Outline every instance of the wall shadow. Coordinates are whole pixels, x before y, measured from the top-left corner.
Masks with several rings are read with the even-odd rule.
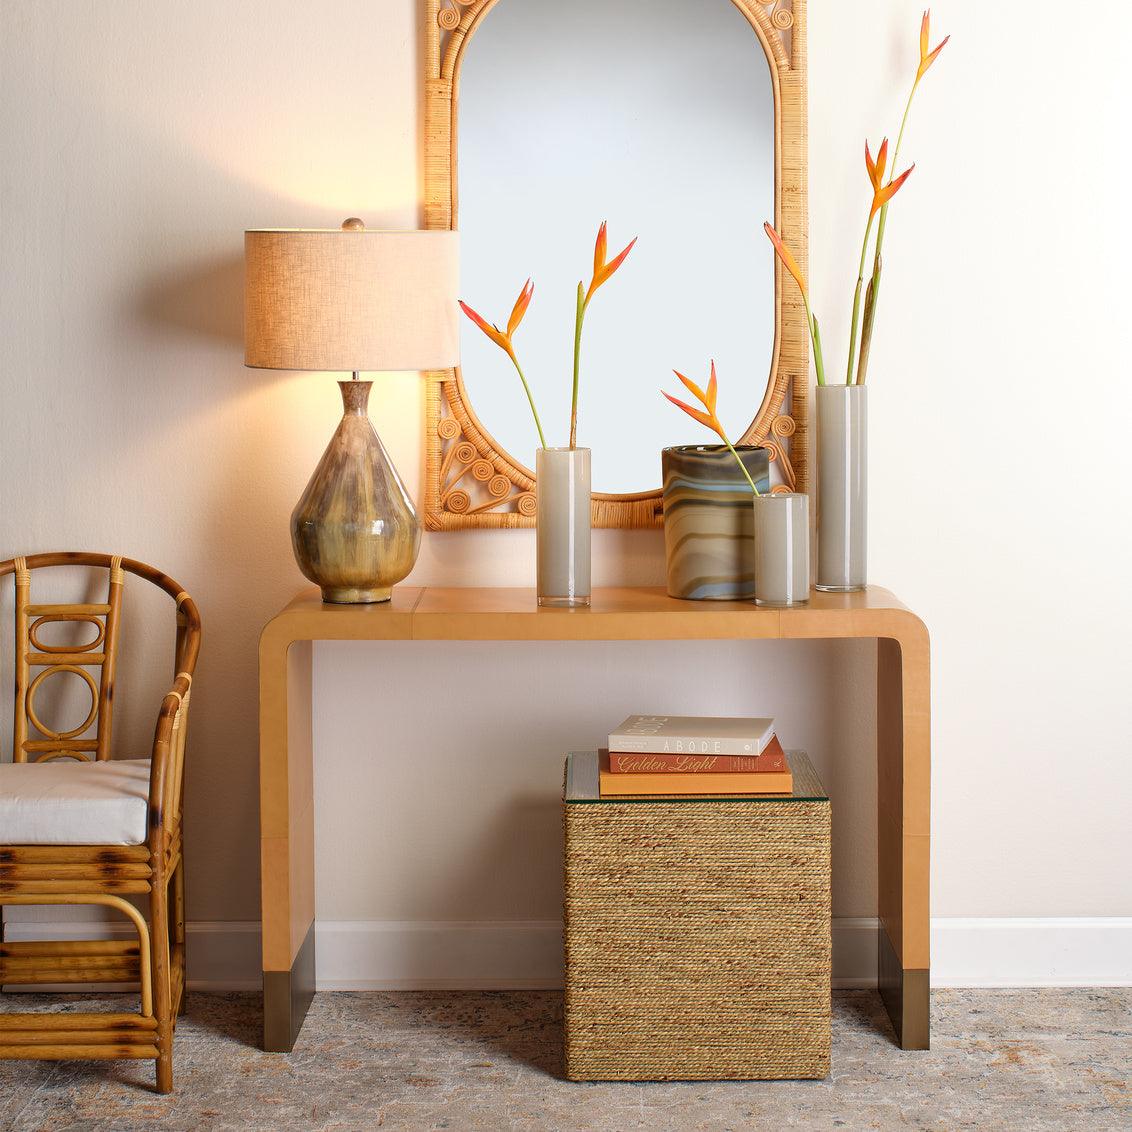
[[[227,255],[210,258],[197,264],[185,264],[175,275],[159,274],[141,287],[137,297],[136,313],[143,322],[156,326],[243,347],[243,310],[244,264],[242,249]]]

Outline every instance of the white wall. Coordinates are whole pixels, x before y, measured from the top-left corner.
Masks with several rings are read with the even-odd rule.
[[[332,224],[351,212],[378,226],[417,223],[419,43],[414,0],[339,0],[317,11],[296,2],[9,0],[0,7],[0,300],[3,445],[0,454],[0,555],[64,547],[109,548],[162,565],[195,593],[206,619],[189,780],[190,917],[205,921],[250,921],[257,917],[255,654],[258,629],[301,584],[288,547],[287,517],[335,422],[335,390],[325,378],[247,371],[240,365],[241,230],[249,225]],[[937,26],[955,37],[920,94],[906,147],[919,168],[891,213],[884,301],[872,363],[872,575],[923,614],[934,644],[933,913],[941,917],[1132,917],[1132,701],[1129,482],[1124,430],[1132,412],[1127,311],[1132,240],[1125,206],[1128,6],[1100,0],[1081,18],[1061,4],[956,0],[935,7]],[[318,650],[320,913],[333,921],[553,920],[557,910],[557,758],[564,747],[588,744],[653,691],[663,705],[779,711],[791,739],[810,746],[833,787],[838,817],[837,910],[847,916],[872,914],[869,653],[859,647],[677,646],[646,655],[635,647],[390,649],[372,645]],[[811,3],[812,283],[833,371],[844,334],[866,193],[861,141],[895,129],[914,53],[919,8],[908,0]],[[534,575],[530,532],[428,535],[413,582],[527,584]],[[417,382],[399,376],[379,385],[372,415],[410,484],[421,467]],[[658,583],[663,575],[657,534],[598,532],[596,582]],[[331,876],[352,831],[361,897]],[[392,761],[402,745],[430,760],[427,771]]]
[[[905,146],[917,169],[890,212],[884,300],[872,362],[871,438],[872,570],[923,615],[933,635],[933,914],[943,916],[1074,916],[1132,914],[1132,876],[1124,866],[1132,846],[1132,588],[1132,483],[1126,434],[1132,414],[1132,384],[1122,379],[1130,346],[1128,313],[1132,228],[1126,203],[1129,163],[1126,142],[1132,83],[1120,45],[1132,28],[1127,6],[1104,0],[1082,12],[1058,2],[964,2],[933,5],[936,26],[954,37],[921,89]],[[815,290],[830,342],[843,341],[858,242],[862,134],[895,129],[917,4],[871,0],[861,5],[812,4],[811,184]],[[853,193],[840,191],[848,169]]]

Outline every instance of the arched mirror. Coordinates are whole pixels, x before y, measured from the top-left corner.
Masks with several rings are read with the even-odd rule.
[[[627,264],[595,299],[586,321],[578,441],[593,450],[594,523],[601,526],[652,526],[660,522],[660,449],[707,439],[658,395],[675,367],[701,378],[713,356],[721,374],[720,415],[732,436],[772,447],[779,481],[805,488],[807,342],[801,304],[781,280],[761,222],[771,216],[800,254],[805,256],[804,12],[801,0],[429,0],[427,7],[426,201],[428,227],[458,227],[461,233],[461,295],[492,321],[503,323],[526,276],[535,279],[536,295],[516,342],[551,444],[565,444],[569,417],[574,292],[579,279],[589,279],[597,225],[609,221],[611,249],[640,238]],[[462,335],[460,368],[429,376],[425,519],[432,529],[521,526],[533,523],[533,460],[537,438],[521,387],[506,357],[469,322]]]

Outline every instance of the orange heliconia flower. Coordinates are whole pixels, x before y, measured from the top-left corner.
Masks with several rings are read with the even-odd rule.
[[[528,278],[515,303],[507,324],[507,331],[503,332],[495,325],[488,322],[467,304],[463,300],[459,300],[459,306],[464,312],[484,333],[515,361],[515,354],[511,339],[521,323],[532,298],[534,288],[532,281]]]
[[[602,221],[595,243],[592,279],[584,298],[584,304],[587,305],[595,291],[610,278],[623,263],[637,241],[635,237],[611,262],[606,262],[607,248],[607,223]]]
[[[534,289],[533,282],[528,278],[514,306],[508,321],[507,336],[513,335],[518,328],[526,312],[532,298]]]
[[[814,360],[819,385],[825,385],[824,364],[818,320],[812,311],[805,276],[789,247],[769,222],[764,222],[764,230],[771,241],[777,255],[797,283],[806,309],[807,322],[814,350]]]
[[[715,432],[722,440],[732,454],[756,497],[761,494],[744,463],[726,433],[716,411],[718,385],[715,363],[712,359],[708,386],[705,391],[678,371],[673,371],[676,376],[704,407],[704,412],[662,391],[663,396],[698,422]]]
[[[729,443],[716,411],[718,385],[714,359],[711,363],[710,379],[706,391],[701,388],[678,371],[673,371],[675,375],[705,408],[706,412],[697,409],[663,391],[663,395],[672,403],[681,409],[698,422],[715,432],[725,443]]]
[[[874,195],[870,215],[870,221],[880,209],[886,205],[899,190],[915,168],[914,164],[902,174],[886,184],[884,180],[888,155],[888,139],[884,138],[875,162],[872,157],[867,139],[865,145],[865,158],[868,175],[874,191]]]
[[[808,297],[808,292],[805,277],[793,254],[772,225],[768,222],[764,222],[764,229],[772,243],[777,254],[797,283],[804,299]]]
[[[514,305],[508,321],[506,333],[497,326],[488,322],[467,304],[463,300],[459,300],[459,306],[470,319],[495,343],[508,354],[520,378],[529,403],[542,447],[546,447],[546,440],[532,393],[513,346],[512,337],[517,330],[529,306],[534,290],[532,281],[528,277]]]
[[[934,50],[929,50],[930,36],[930,8],[923,13],[920,38],[920,53],[921,59],[917,73],[916,82],[920,80],[932,65],[949,41],[950,36],[945,37]]]

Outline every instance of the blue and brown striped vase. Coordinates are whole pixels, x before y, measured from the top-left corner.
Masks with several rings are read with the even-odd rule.
[[[752,490],[731,452],[723,445],[695,445],[667,448],[662,451],[664,523],[668,595],[693,600],[753,600],[755,595]],[[747,470],[760,491],[769,491],[769,461],[766,449],[738,445],[737,450]]]

